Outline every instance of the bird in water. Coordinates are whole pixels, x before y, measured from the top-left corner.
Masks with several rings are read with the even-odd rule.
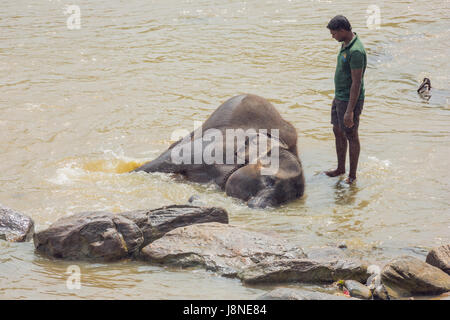
[[[424,78],[422,83],[418,89],[417,91],[418,93],[423,99],[428,100],[431,98],[431,92],[430,94],[431,86],[431,82],[429,78]]]

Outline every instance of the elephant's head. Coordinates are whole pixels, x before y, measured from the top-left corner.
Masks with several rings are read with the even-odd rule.
[[[272,174],[261,174],[264,167],[260,164],[250,164],[240,168],[230,175],[226,183],[225,188],[227,195],[239,198],[248,202],[248,206],[255,208],[275,207],[281,204],[303,196],[305,183],[301,164],[297,157],[285,149],[281,149],[279,156],[279,168]]]

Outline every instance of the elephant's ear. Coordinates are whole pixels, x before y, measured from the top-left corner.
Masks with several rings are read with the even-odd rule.
[[[275,148],[288,150],[289,146],[276,136],[260,132],[256,132],[246,137],[246,141],[245,145],[238,149],[236,153],[238,159],[245,163],[252,163],[251,160],[259,162],[260,160],[267,161],[267,157],[271,155],[271,151]],[[251,159],[250,152],[251,147],[255,148],[253,150],[259,152],[253,156],[257,156],[256,159],[254,158]],[[261,150],[259,146],[264,146],[264,143],[266,143],[265,149]]]

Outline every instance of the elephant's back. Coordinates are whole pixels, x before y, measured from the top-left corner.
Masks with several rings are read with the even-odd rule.
[[[272,129],[278,129],[281,138],[296,155],[296,150],[297,136],[295,128],[288,122],[284,120],[274,106],[267,100],[259,96],[251,94],[244,94],[230,98],[217,108],[205,122],[203,126],[203,131],[211,128],[222,129],[242,129],[246,130],[250,128],[257,129],[266,129],[270,131]]]
[[[235,107],[232,114],[232,120],[234,124],[245,127],[245,124],[251,123],[255,129],[266,128],[264,129],[279,128],[285,125],[285,121],[273,105],[267,100],[259,96],[248,94]]]
[[[211,128],[219,128],[223,127],[230,128],[248,128],[263,129],[280,128],[286,125],[286,121],[281,116],[274,106],[268,101],[260,96],[249,94],[244,94],[230,98],[217,108],[205,122],[203,126],[204,130]]]
[[[241,105],[243,99],[244,99],[248,96],[244,94],[242,95],[234,96],[223,103],[215,110],[203,124],[203,131],[211,128],[215,128],[219,129],[225,127],[230,128],[230,126],[233,127],[233,114],[237,107]]]

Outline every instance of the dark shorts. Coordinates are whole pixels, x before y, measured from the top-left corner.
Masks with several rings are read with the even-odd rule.
[[[363,108],[364,100],[358,100],[354,109],[354,126],[351,128],[346,127],[344,124],[344,115],[347,109],[348,101],[344,101],[336,99],[333,99],[331,111],[331,123],[336,126],[337,126],[342,130],[350,134],[354,129],[358,129],[359,125],[359,118]]]

